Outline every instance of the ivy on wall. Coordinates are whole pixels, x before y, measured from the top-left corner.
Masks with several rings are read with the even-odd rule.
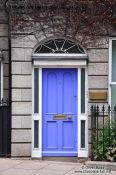
[[[38,35],[42,32],[45,37],[46,37],[52,33],[55,35],[60,34],[60,36],[68,36],[75,39],[76,35],[80,37],[81,43],[86,42],[88,36],[92,40],[93,40],[99,36],[116,36],[116,0],[75,0],[35,0],[29,1],[31,0],[0,0],[0,4],[2,4],[7,12],[9,13],[10,21],[10,28],[11,32],[19,32],[30,34],[34,34]]]

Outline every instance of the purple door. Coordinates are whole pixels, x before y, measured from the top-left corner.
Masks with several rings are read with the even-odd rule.
[[[42,137],[42,150],[43,156],[77,156],[77,69],[51,69],[53,68],[47,69],[43,69],[43,75],[42,88],[43,92],[42,97],[42,107],[43,105],[42,114],[42,129],[43,127],[42,132],[43,132]]]

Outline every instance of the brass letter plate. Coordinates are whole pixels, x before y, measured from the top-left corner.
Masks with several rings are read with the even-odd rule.
[[[64,115],[59,115],[61,114],[57,115],[54,115],[53,118],[55,120],[65,120],[66,118],[66,116]]]

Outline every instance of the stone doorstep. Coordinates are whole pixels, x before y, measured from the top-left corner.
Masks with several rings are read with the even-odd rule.
[[[109,170],[114,171],[116,171],[116,162],[110,162],[96,161],[87,161],[86,160],[85,165],[92,166],[100,166],[104,167]]]

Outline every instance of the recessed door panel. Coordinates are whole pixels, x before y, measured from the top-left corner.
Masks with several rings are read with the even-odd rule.
[[[69,122],[65,121],[67,122],[64,121],[63,123],[63,127],[62,132],[63,136],[62,140],[63,144],[63,149],[69,149],[69,150],[74,148],[74,132],[73,125],[73,121],[67,121]]]
[[[58,148],[58,125],[57,127],[58,123],[55,121],[48,121],[47,124],[47,136],[46,134],[47,138],[46,137],[47,141],[47,146],[46,144],[47,148],[48,149],[52,149],[56,148],[54,149]]]
[[[70,72],[66,72],[65,74],[64,72],[63,79],[63,105],[62,103],[63,107],[63,113],[71,113],[73,110],[73,98],[74,100],[73,93],[74,93],[73,90],[74,92],[73,85],[74,87],[73,82],[72,74]]]
[[[57,74],[56,76],[55,72],[52,72],[48,74],[47,81],[47,88],[46,86],[47,94],[46,98],[47,100],[47,113],[53,113],[57,112],[57,101],[58,103],[57,98],[57,94],[58,96],[57,91]],[[53,100],[50,100],[51,99]]]

